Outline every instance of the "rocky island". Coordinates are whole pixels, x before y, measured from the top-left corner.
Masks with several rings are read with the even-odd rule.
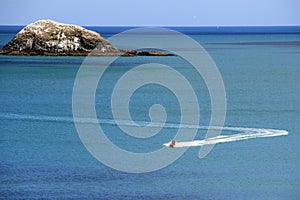
[[[21,55],[30,56],[34,55],[55,56],[87,56],[92,52],[94,56],[171,56],[175,55],[164,52],[156,51],[150,51],[122,50],[118,49],[106,40],[98,33],[76,25],[65,24],[49,20],[40,20],[31,24],[30,24],[24,28],[8,43],[0,51],[0,55]]]

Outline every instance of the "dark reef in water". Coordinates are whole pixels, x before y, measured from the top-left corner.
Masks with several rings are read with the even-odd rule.
[[[98,33],[79,26],[60,23],[50,20],[40,20],[31,24],[30,24],[24,28],[8,43],[0,51],[0,55],[20,55],[31,56],[35,55],[54,56],[85,56],[89,55],[98,56],[171,56],[175,55],[164,52],[154,51],[119,50],[106,40]]]

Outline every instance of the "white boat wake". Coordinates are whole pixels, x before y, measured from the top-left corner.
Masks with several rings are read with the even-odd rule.
[[[262,138],[280,136],[288,135],[288,131],[284,130],[273,129],[255,128],[231,127],[211,127],[209,128],[215,129],[220,129],[218,130],[237,132],[236,134],[226,135],[221,135],[201,140],[185,141],[177,141],[173,147],[184,147],[201,146],[205,145],[221,143],[237,141],[255,138]],[[8,113],[0,113],[0,118],[4,119],[17,120],[47,121],[60,122],[67,122],[72,123],[75,121],[79,123],[95,123],[106,124],[117,125],[114,119],[101,119],[97,120],[90,118],[76,118],[75,120],[71,117],[48,116],[44,115],[31,115]],[[179,124],[171,123],[152,123],[152,127],[171,128],[179,128],[188,129],[190,128],[202,130],[207,130],[209,127],[196,125]],[[118,120],[122,125],[131,126],[148,126],[150,123],[143,121],[138,121]],[[170,146],[170,143],[165,143],[164,146]]]
[[[237,141],[256,138],[260,138],[271,137],[288,135],[288,131],[284,130],[271,129],[253,128],[232,127],[223,127],[222,131],[223,130],[230,131],[236,131],[241,133],[229,135],[221,135],[201,140],[187,141],[181,142],[177,142],[173,145],[170,146],[171,142],[163,144],[164,146],[173,147],[185,147],[200,146],[213,144],[229,142]],[[217,128],[219,127],[214,127]]]

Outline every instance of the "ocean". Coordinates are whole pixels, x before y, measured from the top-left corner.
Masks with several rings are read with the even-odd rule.
[[[203,145],[212,114],[211,94],[205,81],[190,64],[180,56],[160,57],[120,57],[113,61],[104,72],[96,88],[94,98],[96,120],[84,116],[79,119],[73,118],[74,104],[74,84],[80,68],[85,62],[86,57],[0,56],[0,199],[7,199],[300,199],[300,193],[300,124],[300,80],[300,32],[291,34],[286,32],[268,33],[257,28],[252,32],[247,29],[241,33],[224,30],[215,34],[214,29],[206,29],[201,32],[194,28],[176,28],[202,45],[217,67],[222,78],[226,94],[226,114],[224,126],[220,136],[211,139],[215,146],[204,158],[197,157]],[[112,109],[112,94],[117,83],[121,77],[136,67],[151,63],[158,63],[169,66],[185,77],[192,86],[198,100],[200,111],[200,124],[181,124],[181,104],[171,90],[158,84],[146,84],[133,92],[128,105],[133,122],[126,119],[116,119]],[[139,170],[140,165],[129,161],[117,154],[104,148],[98,153],[106,155],[105,159],[115,159],[116,166],[96,159],[78,131],[78,126],[100,126],[108,139],[119,148],[126,151],[147,156],[149,152],[156,152],[175,137],[178,129],[183,129],[182,134],[188,133],[190,129],[196,129],[195,146],[189,147],[183,155],[163,167],[140,173],[131,173],[129,167]],[[136,137],[126,134],[123,129],[149,125],[149,110],[159,103],[163,106],[167,114],[165,123],[150,124],[158,133],[150,137]],[[20,27],[2,27],[0,33],[0,46],[3,47],[16,33]],[[119,27],[92,27],[106,38],[129,28]],[[141,73],[165,72],[160,67],[142,69]],[[167,148],[165,153],[172,156],[181,148]],[[82,79],[88,83],[96,74],[91,73]],[[105,67],[103,63],[92,67],[92,72]],[[152,165],[151,160],[147,160],[146,167]],[[98,58],[99,63],[105,62],[105,58]],[[156,41],[163,36],[152,36]],[[162,162],[164,157],[153,158]],[[84,96],[81,103],[86,104]],[[121,167],[116,159],[120,159]]]

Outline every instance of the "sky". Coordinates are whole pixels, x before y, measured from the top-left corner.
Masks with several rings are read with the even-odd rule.
[[[1,13],[0,14],[0,25],[25,25],[41,19],[51,19],[60,22],[87,26],[91,25],[102,26],[284,26],[295,25],[300,26],[300,0],[183,0],[114,0],[87,0],[79,1],[57,0],[0,0]]]

